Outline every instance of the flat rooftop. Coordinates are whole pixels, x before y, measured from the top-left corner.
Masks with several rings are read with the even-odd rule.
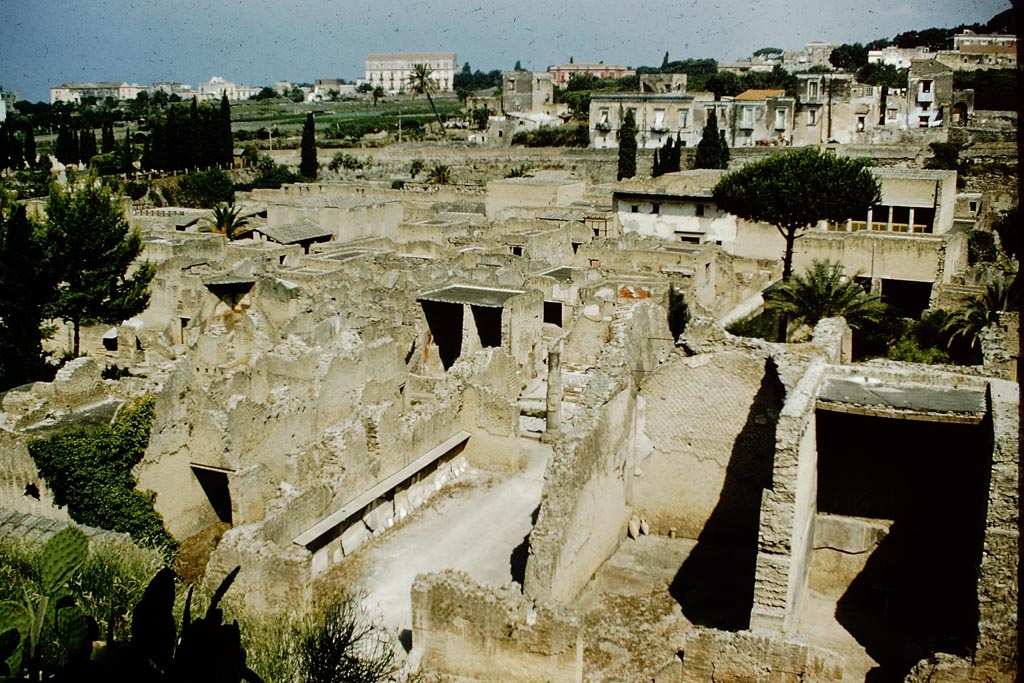
[[[524,290],[511,290],[454,285],[423,294],[418,297],[418,301],[428,301],[446,303],[465,304],[488,307],[503,307],[506,301],[513,297],[524,293]]]
[[[978,389],[948,388],[879,382],[880,381],[831,378],[825,381],[819,390],[817,398],[817,407],[821,409],[870,415],[890,416],[896,413],[905,414],[908,419],[931,419],[937,421],[979,423],[987,411],[985,391]]]

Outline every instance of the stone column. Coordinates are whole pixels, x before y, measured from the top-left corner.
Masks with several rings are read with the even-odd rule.
[[[562,400],[562,384],[560,364],[560,347],[556,346],[549,349],[548,356],[548,368],[546,394],[546,433],[552,436],[560,432]]]

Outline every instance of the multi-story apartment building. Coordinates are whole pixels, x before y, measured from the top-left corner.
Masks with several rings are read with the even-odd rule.
[[[147,91],[147,87],[136,84],[129,84],[125,82],[69,82],[50,88],[51,104],[62,102],[73,103],[77,104],[88,98],[94,98],[101,101],[109,97],[119,101],[134,99],[141,92]]]
[[[365,81],[374,87],[381,87],[389,94],[401,93],[407,88],[409,79],[416,65],[423,64],[431,71],[431,78],[435,81],[440,92],[454,92],[453,80],[456,72],[457,58],[456,53],[385,53],[368,55],[365,65]]]

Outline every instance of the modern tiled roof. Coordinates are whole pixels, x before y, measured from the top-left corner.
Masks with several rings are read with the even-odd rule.
[[[780,97],[785,96],[785,90],[781,89],[749,89],[734,97],[734,101],[758,101],[767,99],[773,97]]]

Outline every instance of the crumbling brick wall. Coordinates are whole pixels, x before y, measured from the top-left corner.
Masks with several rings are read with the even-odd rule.
[[[632,483],[634,474],[636,383],[648,374],[670,349],[666,309],[647,299],[622,308],[619,316],[611,322],[611,336],[580,398],[575,428],[567,440],[555,444],[555,453],[547,474],[537,522],[530,536],[531,555],[527,563],[524,585],[525,592],[536,599],[566,604],[574,600],[593,574],[614,551],[624,535],[632,509]]]
[[[448,570],[442,573],[418,576],[412,588],[413,645],[422,652],[421,667],[428,671],[435,671],[473,681],[501,683],[581,683],[583,667],[583,644],[580,620],[571,610],[535,605],[512,585],[497,588],[481,586],[465,573]]]
[[[823,683],[843,680],[843,657],[831,651],[799,642],[745,632],[728,632],[698,629],[687,637],[683,647],[682,683],[705,683],[710,680],[719,683],[789,683],[795,681],[806,683]]]
[[[768,475],[774,452],[774,425],[782,399],[773,373],[764,352],[739,349],[687,357],[680,353],[662,366],[641,386],[646,405],[646,432],[651,444],[651,453],[637,462],[639,473],[634,485],[636,505],[658,534],[674,528],[681,537],[697,539],[713,512],[719,508],[720,524],[728,525],[748,502],[756,506],[763,487],[769,483],[753,475],[766,468],[758,462],[767,462]],[[734,472],[729,491],[723,490],[728,469]]]

